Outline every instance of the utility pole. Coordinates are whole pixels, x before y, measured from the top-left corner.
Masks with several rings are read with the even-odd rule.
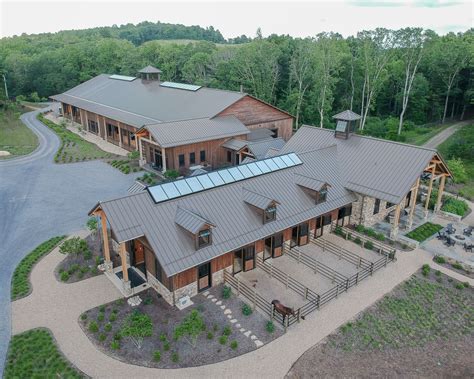
[[[7,101],[9,99],[7,85],[5,74],[2,74],[4,82],[5,93]]]

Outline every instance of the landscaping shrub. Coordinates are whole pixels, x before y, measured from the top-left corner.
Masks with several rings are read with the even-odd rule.
[[[221,345],[225,345],[227,342],[228,337],[225,335],[223,335],[219,337],[219,342]]]
[[[375,235],[375,239],[379,240],[377,241],[383,241],[381,242],[385,241],[386,238],[384,234],[382,233],[378,233]]]
[[[252,312],[252,308],[247,304],[244,304],[242,307],[242,311],[243,315],[247,316],[251,315],[253,311]]]
[[[455,286],[455,288],[459,290],[463,290],[465,288],[463,284],[464,283],[457,283]]]
[[[424,276],[428,276],[428,273],[429,275],[431,269],[429,265],[428,264],[424,264],[422,267],[422,273]]]
[[[112,322],[116,321],[117,317],[116,314],[112,313],[109,317],[109,321]]]
[[[366,241],[364,245],[365,248],[369,250],[373,250],[374,246],[372,242],[373,241]]]
[[[169,351],[170,349],[170,343],[168,342],[164,342],[163,345],[163,350],[165,351]]]
[[[171,355],[171,359],[173,363],[177,363],[179,360],[179,356],[177,352],[173,352]]]
[[[437,270],[435,273],[435,275],[439,277],[439,275],[440,277],[442,273],[441,272],[441,271]]]
[[[88,249],[87,244],[85,240],[80,238],[81,237],[74,237],[64,241],[59,250],[62,254],[78,254],[82,253],[86,250]]]
[[[95,333],[99,330],[97,322],[93,321],[91,321],[89,325],[89,331],[93,333]]]
[[[442,256],[435,256],[434,259],[435,262],[439,264],[443,264],[446,263],[446,259]]]
[[[225,299],[229,299],[231,296],[232,291],[230,286],[224,286],[222,292],[222,297]]]
[[[465,288],[469,288],[470,286],[471,285],[467,282],[463,282],[463,284]]]
[[[461,263],[457,262],[453,263],[450,265],[455,269],[459,270],[463,270],[463,267]]]
[[[99,341],[103,342],[103,340],[104,342],[106,338],[106,334],[105,333],[101,333],[99,336]]]
[[[50,239],[37,246],[33,251],[23,258],[16,268],[13,274],[11,286],[11,297],[13,301],[27,295],[30,291],[29,275],[35,264],[45,255],[52,251],[66,236],[58,236]]]
[[[120,344],[119,340],[115,339],[113,339],[115,340],[111,342],[111,348],[112,350],[116,350],[120,349]]]
[[[116,334],[115,332],[114,339],[114,340],[119,341],[121,340],[122,336],[121,334],[117,332]]]
[[[462,217],[466,214],[469,209],[469,207],[466,201],[458,199],[451,197],[447,197],[442,206],[440,210],[458,215]]]
[[[359,245],[362,243],[361,239],[358,237],[357,236],[354,240],[355,243]]]
[[[266,324],[266,331],[269,333],[273,333],[275,331],[275,327],[273,322],[271,321],[267,321]]]
[[[98,224],[97,219],[96,217],[89,217],[89,218],[86,224],[87,228],[92,232],[96,232],[98,228]]]
[[[104,330],[108,332],[110,332],[112,329],[112,325],[111,323],[107,323],[104,327]]]
[[[150,305],[154,302],[153,301],[152,297],[148,297],[143,301],[144,305]]]
[[[212,340],[214,338],[214,334],[212,332],[208,332],[207,335],[207,339]]]
[[[86,320],[87,319],[87,315],[88,314],[84,313],[82,314],[81,315],[81,320]]]
[[[159,337],[160,341],[164,342],[167,341],[167,336],[163,333],[161,333]]]
[[[179,325],[177,325],[174,331],[174,339],[178,340],[183,337],[188,342],[194,347],[196,346],[197,339],[200,334],[205,330],[205,324],[201,315],[197,310],[192,310],[183,320]]]
[[[231,334],[231,330],[230,326],[225,326],[223,330],[223,335],[229,336]]]
[[[409,238],[420,242],[424,241],[443,228],[441,225],[428,222],[425,223],[405,235]]]
[[[153,359],[155,362],[159,362],[161,359],[161,352],[158,350],[154,352],[153,355]]]
[[[167,170],[164,174],[165,178],[172,180],[174,180],[180,176],[178,171],[174,170]]]
[[[230,346],[233,350],[236,350],[238,346],[238,342],[236,340],[232,340],[234,341],[231,341]]]
[[[365,227],[363,225],[359,224],[360,225],[356,225],[355,229],[357,232],[364,233],[365,229]]]
[[[70,277],[69,272],[65,271],[63,271],[60,275],[60,277],[61,281],[65,281],[64,282],[68,281]]]
[[[147,315],[136,310],[132,314],[127,317],[124,322],[121,329],[121,334],[130,338],[138,348],[141,348],[144,337],[150,337],[153,332],[153,326],[151,318]]]
[[[99,311],[97,318],[97,320],[101,322],[104,321],[105,317],[104,313],[100,312]]]

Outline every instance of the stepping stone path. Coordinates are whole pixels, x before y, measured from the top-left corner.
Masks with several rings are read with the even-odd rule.
[[[127,300],[128,304],[133,307],[140,305],[142,301],[140,297],[137,295],[133,297],[132,297]]]
[[[214,296],[209,293],[209,291],[205,291],[202,295],[215,304],[220,307],[220,308],[230,321],[234,326],[240,330],[238,331],[246,337],[251,339],[255,344],[257,348],[263,347],[264,343],[259,340],[257,336],[253,335],[249,329],[247,332],[245,328],[241,328],[241,325],[236,318],[232,318],[232,311],[223,304],[221,300],[219,300]],[[141,303],[141,298],[140,301]]]

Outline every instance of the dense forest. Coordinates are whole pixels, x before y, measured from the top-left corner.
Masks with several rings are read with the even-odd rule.
[[[363,116],[359,127],[371,134],[399,140],[400,132],[418,125],[466,117],[474,101],[473,75],[474,55],[474,29],[458,34],[450,33],[441,37],[432,31],[415,28],[396,30],[379,29],[361,32],[346,39],[335,33],[322,33],[310,38],[301,39],[285,35],[273,35],[263,38],[260,29],[252,39],[246,36],[225,40],[219,31],[211,28],[145,22],[137,25],[127,25],[35,35],[24,35],[0,39],[0,70],[5,74],[10,97],[23,96],[34,101],[66,90],[101,73],[133,75],[143,66],[150,64],[162,69],[164,80],[193,83],[212,87],[238,90],[242,85],[245,91],[288,111],[296,117],[298,126],[304,123],[328,127],[332,125],[331,115],[344,109],[351,109]]]

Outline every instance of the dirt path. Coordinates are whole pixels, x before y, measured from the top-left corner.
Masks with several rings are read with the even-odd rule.
[[[460,128],[468,124],[473,121],[467,120],[469,121],[463,121],[455,124],[447,128],[441,132],[437,134],[425,143],[423,146],[429,148],[435,149],[448,138],[452,135]]]

